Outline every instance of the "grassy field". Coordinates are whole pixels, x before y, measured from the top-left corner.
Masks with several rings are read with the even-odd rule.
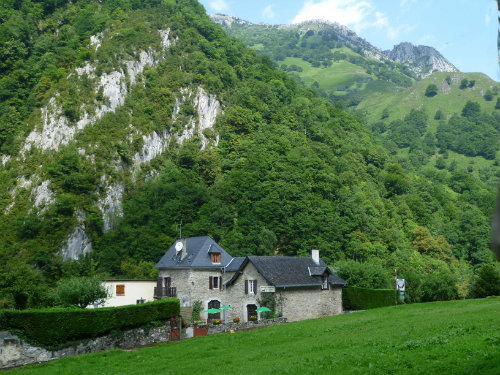
[[[390,307],[248,331],[208,336],[129,351],[118,350],[69,358],[6,372],[4,374],[213,374],[411,374],[500,374],[500,298],[487,299],[431,303]]]

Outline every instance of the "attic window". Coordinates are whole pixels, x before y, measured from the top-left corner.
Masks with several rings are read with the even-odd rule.
[[[328,277],[325,273],[325,275],[323,275],[322,280],[322,290],[328,290],[329,288],[328,281]]]
[[[121,284],[117,284],[119,285],[116,285],[116,294],[117,296],[121,296],[125,295],[125,285]]]
[[[220,253],[211,253],[211,262],[214,264],[220,264]]]

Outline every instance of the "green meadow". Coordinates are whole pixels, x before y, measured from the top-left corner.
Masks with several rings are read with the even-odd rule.
[[[8,371],[3,374],[7,374],[239,374],[500,374],[500,298],[403,305],[377,309],[253,330],[202,337],[127,351],[118,350],[79,356]]]

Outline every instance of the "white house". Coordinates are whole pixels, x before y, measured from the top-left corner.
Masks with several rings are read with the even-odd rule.
[[[156,280],[141,280],[119,279],[113,280],[104,280],[103,282],[104,286],[108,289],[109,297],[101,307],[112,307],[135,304],[154,301],[154,288],[157,282]]]

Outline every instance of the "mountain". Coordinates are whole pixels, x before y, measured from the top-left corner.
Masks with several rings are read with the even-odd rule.
[[[97,273],[105,276],[150,278],[155,263],[182,231],[183,236],[209,235],[234,255],[305,255],[314,247],[329,264],[376,278],[378,286],[390,282],[393,268],[423,289],[430,274],[451,284],[452,297],[467,295],[475,269],[490,261],[488,220],[494,197],[487,177],[497,172],[491,160],[471,166],[474,179],[458,168],[428,174],[407,167],[407,159],[393,159],[394,133],[376,139],[362,117],[346,111],[303,86],[275,66],[271,60],[233,38],[206,16],[204,8],[195,0],[93,1],[83,0],[33,3],[25,0],[16,7],[0,4],[0,56],[0,299],[1,306],[21,308],[51,304],[50,291],[59,278]],[[393,62],[338,26],[334,34],[316,32],[314,21],[300,31],[282,28],[275,41],[296,40],[290,46],[297,55],[287,66],[300,59],[315,69],[346,69],[360,88],[376,82],[403,90],[417,80],[407,66]],[[441,147],[461,148],[452,126],[444,126]],[[483,119],[473,105],[458,126],[470,127],[476,117]],[[418,112],[407,120],[424,128]],[[358,43],[357,53],[342,43]],[[333,80],[330,86],[340,88],[347,83]],[[277,56],[287,51],[280,47],[273,50]]]
[[[435,72],[460,72],[457,68],[441,55],[437,50],[432,47],[420,45],[416,46],[408,42],[404,42],[397,45],[391,50],[384,51],[384,54],[388,56],[391,60],[400,62],[410,66],[411,70],[419,77],[424,78]]]

